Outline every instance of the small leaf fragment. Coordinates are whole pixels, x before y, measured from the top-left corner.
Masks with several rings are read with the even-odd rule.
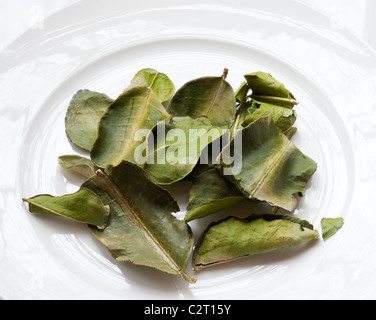
[[[306,243],[318,238],[319,234],[309,222],[287,215],[259,214],[254,214],[244,219],[234,217],[230,217],[221,221],[211,224],[201,236],[197,242],[193,257],[194,266],[196,270],[245,257],[265,253]]]
[[[107,223],[110,211],[109,206],[103,204],[102,200],[93,192],[87,188],[82,188],[77,193],[58,197],[56,197],[49,195],[40,195],[27,199],[23,199],[23,201],[28,203],[30,212],[35,213],[60,216],[79,222],[96,226],[100,229],[104,229]]]
[[[66,133],[70,141],[77,146],[87,151],[90,151],[97,137],[97,131],[98,123],[113,101],[114,100],[102,93],[95,92],[88,90],[79,90],[73,97],[67,111],[65,121]]]
[[[321,220],[322,230],[322,236],[324,241],[326,241],[331,237],[334,235],[343,227],[344,223],[344,219],[342,218],[324,218]]]

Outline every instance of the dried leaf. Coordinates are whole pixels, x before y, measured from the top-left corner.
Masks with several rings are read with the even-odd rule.
[[[297,204],[296,194],[303,196],[308,182],[317,169],[317,165],[314,161],[303,154],[275,125],[270,117],[264,117],[254,122],[246,128],[238,133],[242,135],[242,169],[240,173],[233,174],[232,179],[242,192],[252,200],[264,201],[275,207],[279,207],[289,211],[293,211]],[[221,154],[233,154],[233,142],[225,147]],[[222,157],[222,165],[226,166],[226,162]],[[232,169],[228,168],[230,173]]]
[[[98,123],[113,101],[113,100],[104,94],[87,90],[80,90],[73,97],[68,108],[65,121],[66,133],[70,141],[77,146],[85,150],[90,151],[97,137],[97,131]]]
[[[266,214],[262,215],[254,214],[245,219],[234,217],[230,217],[224,220],[211,224],[201,236],[196,245],[193,257],[194,265],[196,270],[245,257],[265,253],[306,243],[318,238],[319,234],[308,222],[288,215],[280,215]]]
[[[232,124],[234,120],[236,112],[236,103],[234,90],[226,80],[228,70],[226,69],[221,77],[204,77],[193,80],[187,83],[180,89],[176,93],[172,99],[168,109],[169,113],[174,117],[186,117],[188,116],[194,119],[206,117],[214,127],[229,128]]]
[[[58,160],[61,167],[68,170],[72,171],[81,175],[84,177],[89,178],[94,175],[95,175],[96,170],[98,169],[93,162],[89,159],[80,156],[74,155],[66,155],[65,156],[61,156]]]
[[[193,220],[202,218],[231,206],[245,200],[246,198],[236,186],[220,175],[217,169],[213,168],[202,173],[192,182],[192,186],[190,192],[189,202],[187,208],[187,212],[184,221],[189,222]]]
[[[28,203],[30,212],[49,215],[54,215],[64,217],[79,222],[94,225],[101,229],[105,228],[110,212],[110,208],[106,205],[104,205],[102,201],[95,193],[88,189],[83,188],[76,193],[59,197],[55,197],[50,195],[40,195],[27,199],[23,199],[23,201]]]
[[[157,97],[162,103],[170,100],[175,92],[175,87],[171,80],[163,73],[158,72],[157,70],[151,69],[143,69],[138,72],[133,79],[131,83],[130,87],[135,87],[139,86],[146,87],[150,87],[153,91]]]
[[[91,158],[97,167],[104,168],[111,166],[117,166],[123,160],[127,160],[132,162],[136,162],[135,155],[135,149],[145,142],[137,136],[144,130],[150,132],[161,122],[168,120],[170,117],[161,103],[151,89],[146,87],[134,87],[127,90],[114,101],[103,116],[99,124],[98,137],[91,151]]]
[[[170,213],[180,211],[177,203],[168,192],[149,180],[144,170],[138,166],[129,162],[123,161],[120,165],[111,169],[108,175],[100,171],[82,186],[92,190],[102,198],[103,202],[109,205],[111,209],[110,219],[106,228],[102,231],[91,227],[92,234],[105,246],[118,261],[128,261],[134,264],[148,266],[170,274],[179,276],[189,282],[193,282],[196,280],[188,275],[185,270],[193,247],[193,235],[189,226],[175,217]]]
[[[284,107],[292,108],[298,104],[293,94],[280,82],[273,78],[270,74],[262,72],[258,72],[245,75],[246,80],[249,87],[252,91],[251,97],[255,100],[261,102],[267,103]]]
[[[168,108],[169,112],[173,117],[166,127],[166,131],[164,135],[161,139],[161,143],[156,143],[154,152],[151,157],[154,161],[147,164],[145,168],[154,182],[159,184],[166,185],[174,183],[181,180],[190,174],[195,167],[201,155],[201,153],[210,143],[219,138],[224,134],[226,129],[229,129],[235,119],[236,109],[235,93],[230,85],[226,80],[227,72],[226,69],[222,77],[206,77],[193,80],[189,82],[176,92]],[[176,132],[184,134],[176,141],[167,138],[172,135]],[[195,131],[196,135],[191,133],[191,129]],[[162,157],[158,156],[162,153]]]
[[[344,219],[342,218],[324,218],[321,220],[322,230],[322,236],[324,241],[326,241],[331,237],[334,235],[343,227],[344,223]]]

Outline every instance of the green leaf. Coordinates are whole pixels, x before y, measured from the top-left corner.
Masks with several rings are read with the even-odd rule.
[[[66,133],[70,141],[77,146],[85,150],[90,151],[97,137],[97,127],[100,120],[107,110],[113,101],[114,100],[102,93],[94,92],[87,90],[79,90],[74,96],[71,101],[67,111],[65,121]]]
[[[270,74],[262,72],[258,72],[245,75],[246,80],[249,87],[252,91],[251,97],[255,100],[261,102],[277,105],[284,107],[293,108],[298,103],[292,93],[286,89],[284,85],[280,82],[273,78]]]
[[[171,80],[163,73],[158,72],[157,70],[151,69],[143,69],[136,74],[131,83],[130,87],[135,87],[139,86],[146,87],[150,87],[153,91],[157,97],[162,103],[170,100],[175,92],[175,87]]]
[[[194,119],[205,117],[209,120],[213,127],[229,128],[232,124],[235,118],[236,110],[236,102],[234,90],[226,80],[228,70],[226,69],[221,77],[205,77],[193,80],[187,83],[180,89],[176,93],[172,99],[168,109],[169,113],[174,117],[186,117],[188,116]]]
[[[270,116],[278,128],[279,128],[284,132],[290,133],[289,131],[296,121],[297,117],[295,111],[293,110],[294,106],[298,104],[292,93],[287,90],[283,84],[276,80],[269,74],[261,72],[258,72],[245,75],[246,81],[239,89],[237,95],[237,100],[241,103],[234,129],[243,129],[253,122],[265,116]],[[250,90],[252,91],[252,95],[248,96]],[[251,97],[251,101],[247,99]]]
[[[232,88],[225,79],[227,75],[226,69],[222,77],[206,77],[193,80],[189,82],[176,92],[170,103],[168,110],[173,117],[167,125],[163,137],[158,136],[154,151],[151,155],[152,161],[148,161],[145,167],[153,182],[163,185],[167,185],[180,181],[189,175],[198,163],[202,152],[209,144],[218,139],[229,129],[235,118],[236,110],[235,94]]]
[[[94,225],[101,229],[105,228],[109,216],[110,210],[108,206],[103,204],[102,200],[93,192],[85,188],[83,188],[76,193],[59,197],[55,197],[50,195],[40,195],[27,199],[23,199],[23,201],[29,203],[29,212],[50,215],[60,216],[79,222]]]
[[[343,227],[344,223],[344,219],[342,218],[324,218],[321,220],[322,230],[322,236],[324,241],[326,241],[331,237],[334,235]]]
[[[80,156],[74,155],[66,155],[65,156],[61,156],[58,160],[61,167],[68,170],[72,171],[81,175],[84,177],[89,178],[94,175],[95,175],[96,170],[98,169],[93,162],[89,159]]]
[[[254,214],[245,219],[234,217],[230,217],[222,221],[211,224],[201,236],[197,243],[193,257],[194,266],[196,270],[245,257],[269,252],[299,245],[309,242],[318,238],[319,234],[308,222],[288,215],[278,215],[266,214],[262,215]]]
[[[217,169],[213,168],[202,173],[193,181],[190,193],[189,202],[187,208],[187,212],[184,221],[189,222],[193,220],[202,218],[231,206],[246,199],[236,186],[220,175]]]
[[[242,136],[242,167],[240,172],[235,172],[230,168],[226,168],[227,174],[234,182],[244,194],[252,200],[264,201],[275,207],[279,207],[289,211],[293,211],[297,204],[296,194],[303,196],[308,182],[317,169],[317,164],[311,159],[302,153],[275,125],[270,117],[264,117],[254,122],[246,128],[237,133]],[[222,150],[222,165],[226,167],[226,160],[224,155],[229,154],[234,154],[234,141]]]
[[[110,219],[106,228],[101,231],[94,227],[90,231],[109,250],[114,258],[119,261],[127,261],[137,265],[152,267],[166,273],[179,276],[192,283],[196,280],[188,275],[185,270],[193,247],[193,235],[189,226],[172,215],[172,212],[178,212],[179,208],[175,200],[166,190],[151,182],[142,168],[124,160],[119,166],[112,168],[108,174],[98,170],[96,176],[87,181],[83,186],[92,190],[102,198],[103,202],[109,205],[111,209]]]
[[[236,98],[236,101],[241,104],[244,104],[247,100],[247,96],[250,89],[246,81],[244,81],[238,89],[235,94]]]
[[[166,138],[162,138],[161,143],[157,142],[154,150],[144,168],[148,173],[152,181],[161,185],[169,185],[182,180],[190,174],[196,166],[204,149],[211,143],[221,137],[224,132],[221,128],[217,128],[213,127],[210,121],[205,117],[194,119],[187,117],[175,117],[166,125]],[[197,135],[192,134],[191,130],[195,130]]]
[[[270,116],[274,122],[277,127],[285,133],[293,126],[297,119],[295,111],[292,109],[272,104],[257,101],[253,100],[242,120],[241,124],[243,128],[247,127],[251,123],[261,118],[266,116]]]
[[[168,120],[170,117],[156,96],[150,88],[144,87],[134,87],[127,90],[114,101],[102,118],[99,124],[98,137],[91,151],[91,158],[96,165],[101,168],[105,168],[110,165],[117,166],[123,160],[127,160],[132,162],[136,162],[135,155],[135,149],[145,142],[137,135],[144,132],[150,132],[161,122]]]

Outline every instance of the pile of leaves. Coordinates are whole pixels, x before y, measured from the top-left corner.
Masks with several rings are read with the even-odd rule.
[[[290,140],[296,131],[293,126],[296,121],[295,107],[298,103],[292,93],[269,74],[260,72],[245,75],[245,81],[236,92],[227,81],[227,68],[220,77],[204,77],[190,81],[176,91],[173,82],[164,74],[152,69],[144,69],[137,73],[128,87],[115,100],[102,93],[85,90],[78,91],[72,99],[66,114],[66,133],[71,143],[88,152],[89,156],[70,155],[59,157],[59,165],[87,178],[77,193],[62,196],[40,195],[24,200],[28,203],[30,212],[60,216],[87,224],[92,235],[106,246],[116,260],[155,268],[166,273],[179,276],[192,284],[197,280],[185,270],[192,255],[195,270],[244,257],[302,244],[318,238],[319,234],[310,223],[288,214],[276,214],[279,208],[293,213],[299,198],[304,196],[307,184],[317,169],[317,164],[298,149]],[[188,222],[206,217],[241,201],[261,202],[270,205],[270,213],[253,214],[246,218],[233,216],[210,224],[196,242]],[[164,186],[187,180],[192,182],[186,215],[184,221],[177,219],[175,213],[180,211],[178,203]],[[188,135],[191,128],[203,129],[203,136],[213,129],[220,134],[207,136],[207,144],[190,149],[194,139],[204,140],[202,135],[178,142],[168,138],[177,128]],[[209,148],[221,138],[222,132],[228,134],[228,143],[222,143],[216,161],[201,162],[203,152],[214,152]],[[234,171],[226,156],[236,151],[236,141],[241,141],[241,168]],[[136,150],[142,147],[149,160],[141,163],[135,158]],[[139,132],[144,132],[144,139],[140,139]]]

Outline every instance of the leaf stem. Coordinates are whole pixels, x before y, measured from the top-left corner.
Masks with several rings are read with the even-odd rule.
[[[229,71],[229,69],[228,68],[225,68],[223,72],[223,73],[222,77],[225,81],[228,75]]]

